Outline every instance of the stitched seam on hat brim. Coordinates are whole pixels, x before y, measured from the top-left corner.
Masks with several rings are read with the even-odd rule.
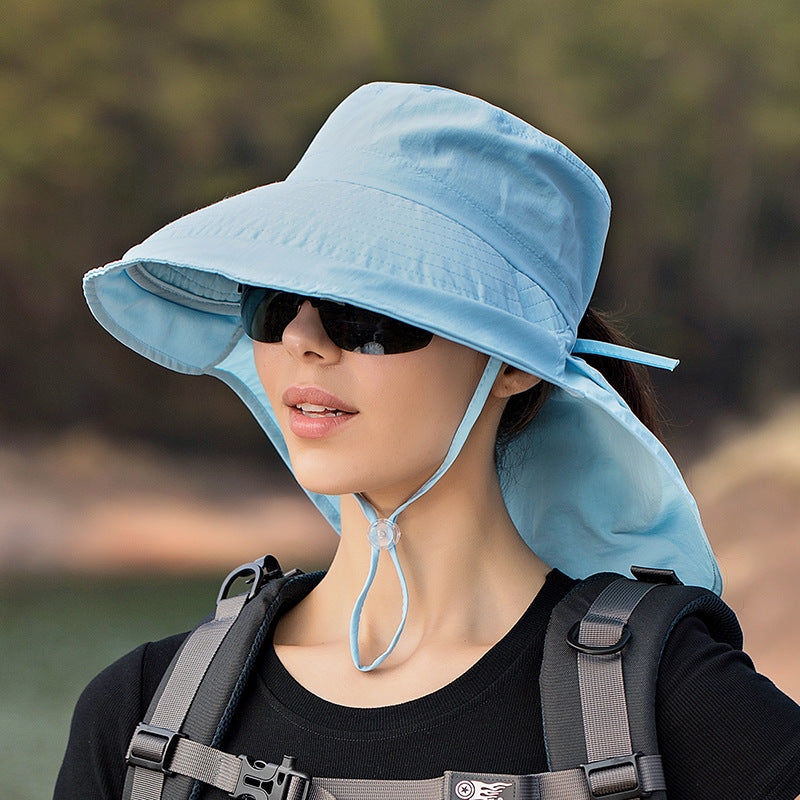
[[[551,297],[532,280],[531,285],[522,288],[525,293],[538,290],[541,295],[535,303],[529,304],[520,303],[520,307],[535,308],[540,305],[549,304],[554,308],[554,313],[536,320],[530,320],[523,315],[510,309],[493,306],[497,312],[527,324],[545,328],[549,335],[560,338],[569,328]],[[343,294],[329,295],[324,296],[350,303],[380,313],[385,313],[409,324],[421,326],[439,335],[452,340],[458,336],[451,331],[443,331],[435,324],[427,324],[417,318],[402,317],[397,315],[396,310],[360,301]],[[204,269],[192,264],[169,261],[152,262],[148,261],[139,261],[134,264],[145,266],[151,263],[157,263],[175,270],[193,270],[222,276],[234,281],[239,280],[222,272]],[[461,302],[480,303],[479,298],[459,292],[454,293],[450,284],[433,282],[431,288],[456,298]],[[267,282],[268,287],[291,292],[296,290],[295,285],[279,282]],[[165,301],[179,303],[179,299],[171,299],[166,296],[151,292]],[[561,325],[551,328],[543,324],[556,319]],[[218,313],[211,310],[205,311],[198,308],[199,313]],[[466,346],[475,347],[474,343]],[[214,362],[205,367],[213,366]]]
[[[426,203],[421,202],[415,198],[377,186],[360,182],[327,177],[325,178],[293,178],[284,182],[290,185],[303,183],[310,184],[317,183],[321,184],[338,183],[361,188],[399,198],[429,211],[453,223],[473,236],[489,248],[505,263],[515,272],[534,285],[545,295],[549,298],[566,323],[566,316],[555,300],[550,294],[536,279],[514,266],[497,248],[459,220]],[[519,286],[494,275],[495,280],[519,293]],[[556,274],[539,255],[535,258],[550,272]],[[493,219],[486,214],[481,212],[487,219]],[[530,252],[530,248],[524,248]],[[421,171],[425,175],[429,174]]]
[[[298,178],[285,182],[284,185],[346,185],[398,198],[405,202],[425,209],[435,215],[447,220],[493,252],[502,262],[512,268],[511,276],[517,276],[510,280],[505,280],[499,275],[495,275],[491,278],[515,293],[520,312],[525,308],[532,309],[546,302],[550,303],[554,313],[536,320],[527,320],[533,324],[543,324],[550,320],[558,321],[552,330],[557,335],[567,330],[571,330],[563,311],[545,288],[528,274],[518,269],[502,254],[483,238],[459,221],[429,205],[395,192],[353,181],[323,178]],[[196,263],[178,262],[170,258],[157,258],[150,256],[138,259],[146,269],[147,262],[156,262],[178,269],[193,269],[214,274],[220,274],[233,280],[230,276],[212,267],[199,267]],[[181,239],[193,240],[206,237],[207,233],[197,233],[190,229],[180,231],[179,235],[169,237],[173,243]],[[540,296],[534,304],[522,302],[522,294],[536,291]],[[438,266],[443,272],[464,277],[458,270],[451,270],[443,263]],[[240,237],[223,234],[218,237],[235,240]],[[457,295],[470,299],[477,299],[456,291]],[[277,243],[277,246],[292,247],[291,243]],[[517,312],[516,316],[526,320],[525,314]],[[437,288],[447,289],[447,285],[443,284]],[[528,285],[520,286],[519,280],[523,281]],[[138,246],[131,249],[130,254],[137,250]],[[347,300],[357,305],[357,300]],[[257,240],[260,236],[254,235],[252,239]],[[385,248],[388,253],[393,253],[389,248]],[[185,280],[192,280],[186,275]]]
[[[181,360],[132,333],[130,329],[121,325],[108,313],[93,284],[93,279],[108,273],[108,268],[114,266],[112,272],[124,274],[127,280],[133,280],[127,273],[127,267],[143,261],[136,259],[128,263],[122,260],[90,272],[84,276],[84,290],[88,299],[90,293],[95,302],[89,304],[93,314],[104,327],[128,347],[172,370],[184,374],[207,374],[225,359],[245,333],[240,326],[236,329],[219,355],[212,361],[198,367]],[[431,326],[430,328],[436,335],[458,342],[484,353],[477,344]],[[178,269],[186,268],[217,274],[232,280],[238,280],[221,271],[203,270],[192,264],[165,261],[159,262]],[[515,359],[494,353],[507,362],[526,370],[531,369]],[[523,318],[508,311],[497,309],[498,313],[526,322]],[[562,381],[553,376],[541,374],[540,377],[562,386]],[[551,336],[560,337],[568,327],[564,327],[556,331],[548,331]],[[155,295],[162,302],[172,302],[159,295]],[[145,351],[161,357],[157,359],[145,354]],[[476,302],[474,298],[462,298],[469,302]],[[200,311],[195,309],[195,313],[214,313]],[[412,320],[405,320],[413,324],[419,324]],[[140,286],[140,290],[147,291]],[[284,290],[291,291],[291,287]]]
[[[551,320],[556,320],[558,324],[548,330],[557,336],[569,329],[562,314],[548,293],[534,281],[527,276],[519,273],[530,284],[521,288],[515,284],[504,281],[499,282],[516,292],[518,310],[505,309],[505,312],[531,324],[544,326]],[[192,283],[203,289],[204,285],[184,274],[186,270],[212,275],[221,275],[229,280],[239,282],[241,278],[232,278],[227,274],[211,267],[202,267],[193,262],[176,262],[170,259],[145,258],[136,260],[125,267],[126,273],[135,268],[145,273],[156,285],[166,289],[172,288],[172,284],[155,274],[150,267],[157,266],[178,274],[187,284]],[[476,302],[478,297],[459,291],[455,291],[452,283],[429,278],[430,287],[471,302]],[[165,291],[159,292],[135,280],[141,288],[166,300],[186,307],[195,308],[194,304],[182,302],[182,295],[186,290],[175,287],[176,296],[172,297]],[[380,308],[368,305],[355,299],[342,295],[325,295],[330,297],[394,316],[396,312],[386,307]],[[534,320],[530,319],[522,313],[523,309],[531,310],[546,304],[551,307],[552,313]],[[296,287],[288,286],[281,282],[269,281],[253,285],[265,285],[285,291],[294,291]],[[521,294],[537,292],[537,300],[532,303],[524,303],[519,299]],[[210,308],[195,307],[197,311],[235,316],[226,311],[220,311]],[[197,294],[198,300],[206,300],[210,303],[221,302],[209,300],[202,294]],[[180,238],[190,240],[198,237],[183,233]],[[446,274],[457,274],[442,265],[441,270]],[[418,321],[409,321],[413,324],[422,324]]]
[[[207,297],[204,291],[206,287],[202,282],[189,276],[186,271],[212,275],[221,275],[231,280],[221,273],[188,264],[178,266],[165,260],[148,259],[137,262],[126,268],[129,272],[134,269],[143,272],[158,287],[174,290],[175,296],[156,291],[147,286],[141,287],[170,301],[189,307],[194,307],[191,302],[183,302],[183,295],[188,295],[187,300],[198,298],[204,303],[225,305],[225,309],[199,308],[197,310],[215,313],[237,315],[239,302],[221,301]],[[526,308],[532,310],[542,305],[550,304],[553,313],[532,321],[541,325],[554,318],[563,324],[563,318],[548,294],[535,283],[522,288],[509,281],[505,281],[495,276],[495,280],[505,287],[505,291],[515,291],[518,297],[521,292],[537,291],[537,302],[527,303],[517,302],[518,308],[515,315],[525,319],[522,309]],[[476,297],[454,290],[454,283],[429,277],[432,287],[475,301]],[[196,286],[198,290],[195,295],[172,283],[160,274],[163,269],[188,285]],[[440,264],[439,268],[446,275],[458,274]],[[382,248],[385,253],[396,254],[390,248]],[[357,301],[347,300],[357,305]],[[162,268],[154,271],[153,267]]]
[[[386,197],[393,197],[447,221],[451,225],[467,233],[470,239],[481,244],[480,249],[470,242],[468,248],[464,247],[465,243],[463,234],[459,240],[439,230],[438,236],[447,243],[461,244],[463,254],[470,259],[487,266],[490,270],[481,274],[504,287],[504,291],[514,293],[521,310],[525,306],[519,299],[520,292],[538,290],[544,301],[552,304],[554,313],[548,318],[560,318],[563,327],[566,323],[561,312],[548,292],[530,276],[513,267],[507,259],[488,244],[479,236],[459,222],[426,205],[393,193],[387,192],[381,189],[346,181],[329,181],[321,179],[297,180],[280,184],[292,188],[318,184],[323,186],[340,185],[377,193]],[[201,239],[208,235],[205,231],[197,232],[191,228],[187,230],[181,230],[179,236],[170,236],[171,241],[182,239],[192,240]],[[456,276],[462,280],[465,276],[460,270],[447,268],[446,260],[437,265],[437,269],[444,273]],[[505,276],[494,271],[498,260],[510,268],[510,274]],[[270,241],[277,246],[293,247],[289,241],[271,239],[267,236],[266,241]],[[262,232],[259,227],[245,238],[258,240],[262,238]],[[405,259],[406,254],[395,251],[385,245],[379,245],[390,255],[398,255]],[[427,229],[409,224],[408,229],[414,233],[430,233]],[[234,236],[226,232],[217,234],[218,238],[242,239],[241,232]],[[494,253],[495,262],[486,258],[488,252]],[[159,260],[153,257],[149,257],[143,260],[151,263]],[[529,284],[520,288],[519,280],[524,280]],[[405,223],[395,220],[395,227]],[[205,293],[201,291],[199,295],[205,298]],[[206,273],[214,269],[205,269]],[[200,290],[205,288],[198,284]],[[192,268],[189,263],[185,267]]]
[[[537,287],[545,295],[550,299],[564,323],[564,329],[570,328],[564,311],[552,295],[537,281],[532,277],[518,268],[490,243],[477,233],[457,219],[428,204],[411,197],[376,186],[356,181],[351,181],[335,178],[294,178],[285,182],[291,184],[305,183],[310,184],[317,183],[321,184],[338,183],[360,187],[385,194],[397,197],[425,208],[434,213],[449,220],[470,233],[492,250],[519,275]],[[575,303],[575,299],[558,273],[547,265],[545,261],[533,251],[520,242],[520,244],[564,286],[571,300]],[[494,220],[477,206],[474,207],[488,220]],[[519,293],[519,286],[512,287]],[[519,240],[507,231],[515,241]],[[423,170],[419,172],[428,175]],[[502,229],[507,230],[500,225]]]
[[[357,148],[354,152],[363,152],[380,158],[399,162],[412,171],[432,180],[473,208],[483,217],[502,230],[550,273],[564,288],[576,308],[582,308],[582,303],[578,302],[561,275],[554,269],[511,230],[490,214],[469,197],[431,172],[422,168],[405,158],[369,148]],[[350,181],[340,178],[311,178],[301,177],[293,178],[289,175],[286,182],[340,182],[367,187],[400,197],[428,208],[455,222],[482,240],[512,266],[517,271],[524,274],[490,243],[462,222],[436,208],[413,197],[360,181]],[[610,210],[610,204],[605,194],[597,187],[595,175],[587,168],[579,170],[590,178],[592,184],[606,207]],[[570,160],[558,149],[542,142],[549,151],[572,166],[579,166]],[[302,165],[304,160],[309,161],[330,151],[326,148],[315,151],[310,157],[308,153],[297,167]],[[553,297],[554,301],[566,319],[567,315]]]

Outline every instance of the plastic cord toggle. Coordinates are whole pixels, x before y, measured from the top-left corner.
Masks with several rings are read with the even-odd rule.
[[[396,523],[389,519],[381,518],[372,522],[369,528],[367,536],[372,547],[379,549],[387,549],[398,542],[401,535],[400,530]]]

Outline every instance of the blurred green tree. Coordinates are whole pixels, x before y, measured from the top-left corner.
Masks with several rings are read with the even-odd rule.
[[[675,418],[704,420],[720,409],[758,410],[767,397],[797,389],[800,226],[800,33],[797,4],[791,0],[671,0],[489,0],[485,2],[390,0],[174,0],[6,0],[0,38],[0,308],[0,368],[3,394],[0,425],[33,428],[91,421],[117,433],[137,433],[186,444],[201,430],[208,445],[239,449],[260,444],[242,410],[209,380],[199,404],[196,382],[167,374],[126,352],[89,320],[77,289],[82,271],[112,259],[164,223],[203,204],[285,175],[331,108],[354,87],[370,80],[411,80],[449,85],[499,103],[561,139],[595,167],[609,187],[616,207],[598,296],[601,306],[626,308],[631,331],[640,344],[682,355],[682,375],[666,384],[683,388]]]

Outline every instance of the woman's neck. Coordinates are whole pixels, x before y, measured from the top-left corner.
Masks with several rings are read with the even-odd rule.
[[[368,523],[354,496],[342,496],[342,537],[330,570],[312,592],[278,621],[274,639],[276,653],[291,675],[311,692],[336,704],[356,706],[386,706],[410,700],[440,689],[468,670],[515,625],[543,584],[548,568],[529,550],[516,531],[506,511],[492,457],[494,429],[479,422],[453,465],[429,491],[414,501],[397,518],[401,536],[396,551],[408,585],[409,607],[405,628],[393,652],[373,671],[361,672],[352,664],[349,637],[351,613],[369,570],[371,549],[367,537]],[[360,621],[359,643],[361,664],[369,664],[386,649],[401,618],[401,591],[393,564],[385,551],[380,557],[376,577],[365,602]],[[391,514],[416,487],[400,489],[392,492],[371,491],[369,499],[382,515]]]
[[[470,458],[458,460],[430,491],[411,504],[397,519],[402,534],[396,548],[409,590],[409,615],[400,641],[384,667],[401,665],[429,645],[457,644],[487,648],[499,640],[522,614],[543,583],[548,569],[525,545],[508,517],[493,464],[478,465]],[[342,497],[342,533],[339,547],[327,576],[293,613],[281,631],[281,640],[293,639],[297,644],[347,639],[352,608],[367,575],[371,550],[367,538],[368,522],[353,496]],[[387,647],[401,616],[401,592],[394,566],[386,553],[381,554],[377,575],[363,608],[359,638],[363,663],[369,663]]]

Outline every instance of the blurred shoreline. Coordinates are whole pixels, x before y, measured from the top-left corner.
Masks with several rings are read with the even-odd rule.
[[[91,432],[75,430],[55,439],[0,445],[0,575],[11,577],[53,573],[111,577],[139,573],[225,573],[236,565],[268,552],[276,554],[285,566],[311,568],[330,562],[337,537],[280,464],[242,462],[220,457],[170,454],[146,444],[116,443]],[[800,584],[795,577],[800,558],[800,400],[786,401],[764,423],[728,430],[716,447],[685,470],[725,580],[724,598],[738,614],[745,633],[745,647],[759,668],[795,699],[800,699],[800,644],[792,611],[800,606]]]
[[[209,455],[176,455],[142,443],[118,443],[87,430],[74,430],[54,439],[0,446],[0,575],[48,572],[115,574],[133,572],[219,572],[268,552],[280,553],[287,564],[327,563],[335,547],[337,537],[280,464],[243,462]]]

